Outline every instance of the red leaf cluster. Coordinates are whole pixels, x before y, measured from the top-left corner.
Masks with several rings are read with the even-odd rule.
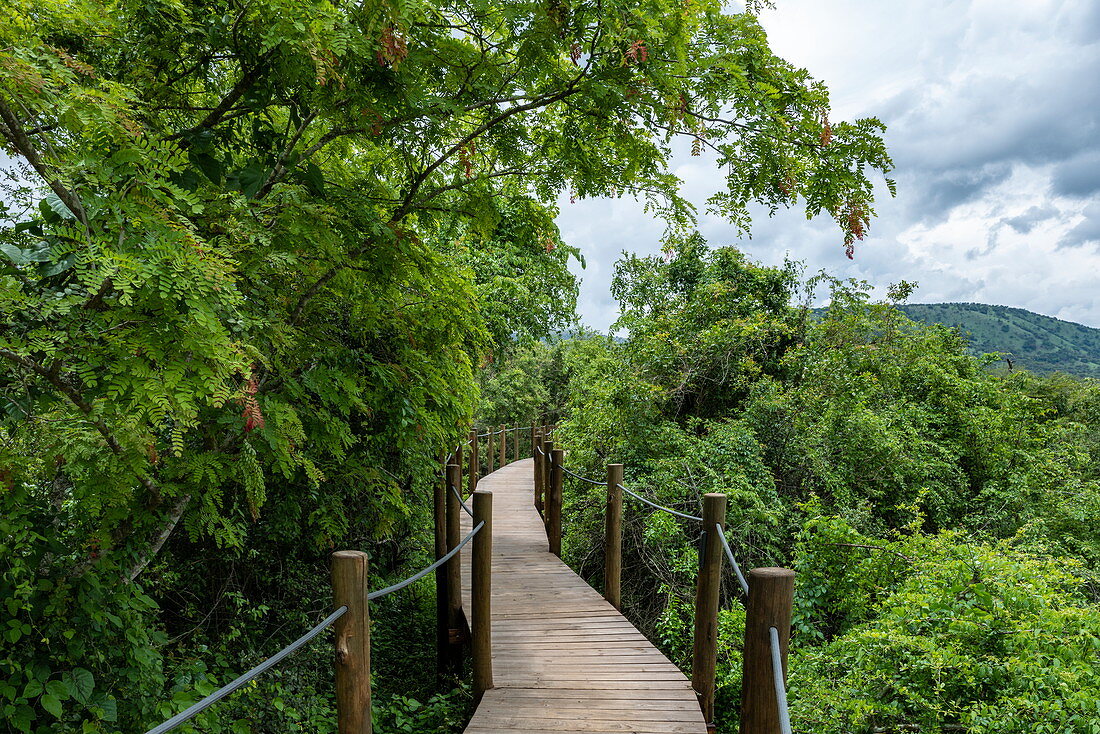
[[[248,433],[257,428],[263,429],[265,425],[265,420],[255,395],[258,390],[258,382],[253,375],[246,384],[242,400],[245,406],[242,415],[244,422],[244,431]]]
[[[408,52],[406,40],[396,32],[391,25],[383,31],[380,40],[381,47],[376,54],[379,65],[395,67],[408,56]]]

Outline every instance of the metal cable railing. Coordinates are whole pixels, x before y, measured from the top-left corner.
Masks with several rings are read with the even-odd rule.
[[[718,533],[718,537],[720,538],[727,557],[731,564],[735,572],[742,589],[747,597],[749,590],[748,584],[734,556],[728,541],[720,524],[715,523],[715,527]]]
[[[449,560],[465,546],[484,526],[484,522],[481,522],[452,549],[446,554],[428,566],[412,576],[402,581],[390,586],[368,594],[368,601],[372,601],[404,588],[427,575]]]
[[[461,494],[458,490],[453,484],[449,484],[449,487],[456,497],[463,510],[471,517],[473,517],[473,513],[471,509],[466,505],[462,498]]]
[[[341,606],[311,630],[277,653],[221,688],[159,725],[147,731],[146,734],[163,734],[172,730],[191,719],[207,708],[216,703],[280,662],[321,633],[348,611],[346,606]]]
[[[226,697],[274,666],[320,634],[349,610],[346,606],[341,606],[308,632],[272,656],[226,685],[159,725],[147,731],[146,734],[165,734],[193,718],[210,706]],[[405,588],[433,571],[454,557],[485,525],[484,521],[475,526],[453,549],[419,572],[393,585],[368,593],[367,600],[373,601]]]
[[[697,516],[691,515],[671,509],[653,502],[629,489],[621,484],[616,484],[617,487],[640,501],[654,508],[662,511],[685,519],[702,522],[704,518]]]
[[[579,480],[598,486],[607,486],[607,482],[601,482],[581,475],[574,472],[563,466],[560,469],[565,473]]]
[[[769,628],[773,679],[777,704],[780,729],[782,734],[792,734],[785,684],[783,675],[779,636],[777,628],[773,626]]]

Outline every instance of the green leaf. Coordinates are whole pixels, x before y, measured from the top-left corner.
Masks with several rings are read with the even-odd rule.
[[[317,195],[322,195],[324,191],[324,175],[322,169],[313,162],[307,162],[303,168],[296,170],[294,178],[303,184],[313,193]]]
[[[191,163],[200,171],[212,182],[217,184],[221,184],[224,176],[224,164],[209,153],[190,152],[189,156]]]
[[[69,672],[64,675],[63,680],[68,691],[72,698],[82,704],[87,704],[91,693],[94,687],[94,678],[91,672],[83,668],[78,667]]]
[[[75,215],[63,201],[58,197],[56,193],[50,192],[44,197],[44,201],[49,208],[61,218],[69,220],[76,220]]]
[[[235,178],[240,189],[248,198],[254,197],[261,187],[266,179],[268,174],[268,167],[259,162],[253,162],[235,174]]]
[[[16,711],[14,715],[10,718],[10,723],[15,726],[17,730],[24,732],[31,732],[31,725],[35,718],[35,712],[30,706],[22,705]]]
[[[72,268],[77,259],[76,253],[70,253],[60,260],[48,265],[43,265],[39,271],[40,277],[52,277]]]
[[[51,694],[42,695],[41,702],[42,707],[57,718],[61,718],[62,714],[62,708],[61,703],[58,698]]]
[[[43,687],[40,681],[35,679],[27,683],[23,693],[23,698],[30,699],[37,697],[42,693]]]
[[[45,689],[48,695],[51,695],[60,700],[67,700],[71,695],[67,686],[60,680],[50,680],[45,685]]]

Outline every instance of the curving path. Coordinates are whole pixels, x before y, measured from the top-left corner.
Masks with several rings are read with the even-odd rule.
[[[560,734],[564,732],[594,732],[640,734],[705,734],[707,728],[689,680],[597,592],[549,551],[542,520],[533,504],[533,468],[531,459],[516,461],[481,479],[479,488],[493,490],[492,647],[495,688],[485,694],[465,733],[525,732],[529,734]],[[469,610],[470,569],[468,552],[462,554],[464,607]],[[470,517],[463,516],[463,535],[471,529]]]

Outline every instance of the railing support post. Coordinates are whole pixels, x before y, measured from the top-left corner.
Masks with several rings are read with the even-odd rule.
[[[715,525],[725,528],[726,494],[708,493],[703,496],[703,524],[704,540],[698,575],[695,608],[692,672],[692,686],[696,693],[708,730],[713,730],[719,594],[721,569],[724,551]]]
[[[468,472],[468,492],[472,494],[477,485],[480,470],[477,429],[475,428],[470,429],[470,450]]]
[[[518,461],[520,458],[520,431],[518,425],[512,429],[513,443],[513,461]]]
[[[536,430],[534,435],[532,451],[533,455],[535,495],[534,501],[536,509],[539,511],[540,515],[544,515],[544,484],[545,472],[543,466],[545,459],[543,434],[541,427]]]
[[[507,438],[506,425],[502,424],[499,427],[500,434],[499,451],[499,462],[498,464],[499,468],[503,468],[506,463],[506,456]]]
[[[448,610],[448,642],[450,649],[448,659],[455,669],[460,665],[462,657],[462,644],[467,638],[468,627],[462,607],[461,550],[446,563]],[[453,489],[460,486],[460,477],[457,465],[449,464],[446,469],[447,483],[447,548],[448,552],[458,546],[461,539],[460,517],[461,509],[459,498]]]
[[[543,489],[543,514],[544,522],[548,523],[551,501],[551,474],[553,443],[544,431],[542,445],[543,450],[542,465],[542,476],[541,480]]]
[[[547,529],[548,533],[549,551],[560,558],[561,552],[562,527],[561,522],[563,474],[562,469],[564,461],[564,453],[562,449],[550,448],[551,462],[550,493],[549,501],[548,522]]]
[[[535,455],[535,445],[537,432],[537,428],[532,420],[532,424],[530,428],[531,449],[532,457],[536,456]]]
[[[749,594],[747,604],[743,659],[742,700],[740,734],[780,734],[781,729],[773,676],[770,642],[770,628],[775,627],[778,633],[784,680],[787,672],[787,655],[791,624],[795,575],[793,570],[773,567],[753,568],[748,575]]]
[[[335,683],[339,734],[371,734],[372,728],[371,714],[370,629],[367,597],[369,569],[367,553],[359,551],[342,550],[332,553],[331,579],[335,607],[347,606],[348,611],[335,621]]]
[[[494,460],[495,456],[494,443],[494,430],[491,426],[487,427],[486,448],[486,457],[487,467],[486,474],[491,474],[494,470]]]
[[[474,537],[471,563],[472,643],[473,683],[475,703],[480,702],[485,691],[493,688],[491,626],[491,570],[492,548],[492,492],[487,490],[476,490],[473,496],[473,528],[484,521],[485,525]]]
[[[441,676],[453,667],[450,657],[451,650],[449,640],[450,621],[447,570],[444,565],[435,569],[436,595],[437,651],[437,671]],[[441,473],[433,489],[434,549],[437,560],[447,553],[447,482],[445,456],[441,460]]]
[[[622,492],[619,486],[623,481],[623,464],[608,464],[607,469],[607,501],[605,509],[604,570],[604,598],[614,607],[621,610],[621,542]]]

